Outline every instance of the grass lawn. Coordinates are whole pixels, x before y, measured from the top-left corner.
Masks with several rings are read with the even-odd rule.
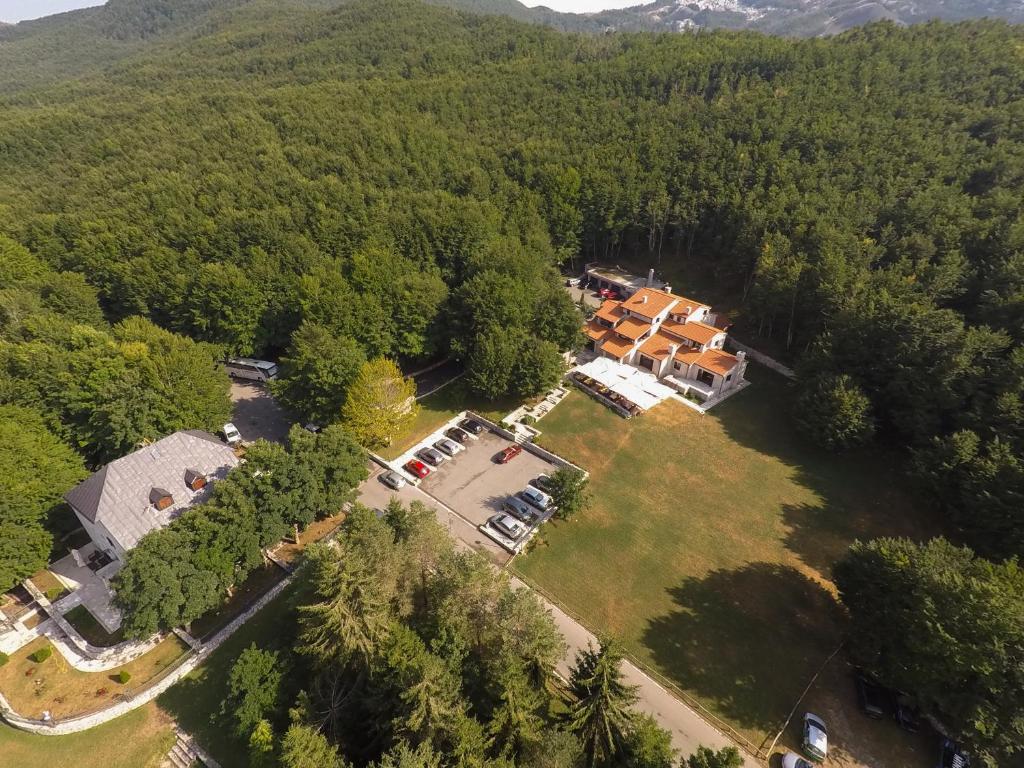
[[[541,444],[591,470],[592,508],[571,522],[549,524],[536,548],[513,562],[515,570],[567,607],[593,629],[615,634],[635,657],[690,694],[756,745],[775,733],[818,666],[840,642],[844,626],[830,579],[831,566],[853,539],[887,535],[926,536],[934,532],[911,502],[894,457],[876,453],[833,457],[804,444],[792,431],[787,411],[792,395],[786,381],[751,365],[752,386],[703,416],[673,399],[628,422],[576,391],[540,422]],[[840,692],[853,705],[852,689]]]
[[[49,710],[55,718],[67,717],[103,708],[123,694],[136,692],[184,654],[186,648],[177,637],[171,636],[144,656],[114,670],[97,673],[85,673],[73,669],[55,648],[50,658],[38,664],[27,657],[50,642],[45,638],[39,638],[12,654],[9,662],[0,669],[0,691],[7,699],[14,710],[25,717],[39,718],[44,710]],[[131,679],[125,686],[116,680],[116,674],[123,669],[131,675]]]
[[[298,562],[307,547],[323,539],[340,526],[345,518],[344,512],[315,522],[308,526],[300,533],[299,544],[296,544],[289,538],[274,551],[275,556],[286,563],[293,564]]]
[[[109,647],[121,643],[124,639],[123,631],[119,629],[114,633],[109,633],[92,615],[84,606],[79,605],[64,614],[64,618],[92,645],[98,647]]]
[[[378,453],[387,460],[395,459],[411,446],[436,430],[463,410],[472,410],[484,417],[496,422],[521,405],[523,400],[512,397],[508,397],[494,401],[485,399],[470,392],[464,378],[460,378],[436,392],[418,401],[420,408],[411,426],[387,448]]]
[[[12,728],[0,722],[0,765],[22,768],[52,768],[56,766],[73,766],[77,768],[156,768],[175,742],[170,719],[151,703],[111,722],[81,733],[58,737],[29,734]]]
[[[301,581],[291,585],[246,623],[208,658],[202,665],[159,697],[157,703],[172,716],[205,747],[224,768],[250,768],[247,745],[234,737],[231,720],[220,715],[220,706],[228,691],[227,682],[231,667],[243,650],[253,643],[264,649],[280,652],[283,659],[294,646],[297,627],[293,602],[303,587]],[[285,709],[292,705],[296,691],[288,688],[282,697]],[[282,712],[283,719],[279,726],[286,727],[286,713]],[[304,682],[291,680],[297,684]]]
[[[62,596],[68,593],[67,588],[49,570],[43,569],[29,578],[38,590],[44,593],[51,602],[54,602]]]

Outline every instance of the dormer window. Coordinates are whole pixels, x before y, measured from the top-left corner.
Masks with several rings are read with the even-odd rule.
[[[157,511],[162,511],[173,505],[174,501],[172,495],[165,489],[155,487],[151,489],[149,497],[150,502]]]
[[[205,475],[198,470],[194,469],[187,469],[185,473],[185,483],[187,487],[193,491],[198,491],[205,487],[207,483],[207,479]]]

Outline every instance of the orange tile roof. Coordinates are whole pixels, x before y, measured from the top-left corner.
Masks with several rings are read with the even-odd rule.
[[[610,300],[605,300],[602,304],[600,308],[596,311],[594,316],[612,323],[613,324],[624,316],[624,312],[621,307],[621,302]]]
[[[608,337],[601,344],[601,350],[609,353],[618,359],[631,352],[634,343],[617,338],[613,332],[608,334]]]
[[[623,308],[650,318],[654,317],[678,300],[673,295],[662,291],[650,288],[643,288],[621,303]]]
[[[607,334],[611,333],[611,330],[592,320],[584,324],[584,333],[592,340],[598,340],[604,338]]]
[[[642,353],[650,357],[660,360],[665,360],[669,355],[671,351],[671,346],[678,346],[678,341],[670,337],[659,332],[654,334],[651,338],[645,341],[643,345],[639,348]]]
[[[687,348],[681,348],[674,354],[674,359],[688,366],[696,361],[701,357],[702,353],[698,351]]]
[[[651,324],[634,317],[627,317],[614,328],[614,332],[622,335],[634,341],[638,339],[651,330]]]
[[[688,298],[673,294],[669,294],[679,302],[670,312],[684,317],[689,315],[692,311],[702,307],[706,308],[710,310],[710,306],[704,304]],[[689,306],[690,312],[686,311]]]
[[[695,362],[699,367],[712,373],[718,374],[723,376],[729,373],[734,368],[738,361],[736,357],[732,354],[715,349],[710,349],[700,354],[699,358]]]
[[[680,337],[694,341],[700,344],[708,344],[714,337],[722,332],[721,330],[700,322],[679,323],[668,319],[661,324],[661,328]]]

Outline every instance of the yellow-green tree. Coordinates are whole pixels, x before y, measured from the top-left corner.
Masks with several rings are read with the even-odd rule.
[[[342,413],[343,422],[360,443],[367,448],[375,449],[388,446],[398,434],[410,425],[419,407],[415,404],[415,385],[413,381],[404,377],[396,364],[385,358],[378,358],[364,363],[350,388]]]

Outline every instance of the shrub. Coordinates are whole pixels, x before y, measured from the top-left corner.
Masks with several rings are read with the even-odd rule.
[[[9,660],[9,656],[6,654],[2,652],[0,652],[0,667],[1,667],[6,664]]]
[[[95,693],[96,697],[101,697],[107,695],[108,691],[109,690],[105,687],[100,687],[102,688],[97,689]]]
[[[131,678],[131,674],[125,670],[121,670],[117,675],[118,682],[123,685],[127,684]]]
[[[45,596],[51,603],[56,601],[61,595],[63,591],[62,587],[56,586],[46,589]]]
[[[531,425],[535,424],[537,420],[534,416],[530,415],[525,415],[520,419],[520,423],[527,425]]]
[[[42,663],[52,655],[52,649],[48,644],[32,653],[29,658],[38,664]]]

